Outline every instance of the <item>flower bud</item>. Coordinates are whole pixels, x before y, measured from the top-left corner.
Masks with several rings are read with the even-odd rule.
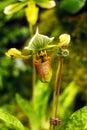
[[[70,35],[68,34],[63,34],[59,36],[59,45],[60,47],[65,46],[67,46],[70,42]]]

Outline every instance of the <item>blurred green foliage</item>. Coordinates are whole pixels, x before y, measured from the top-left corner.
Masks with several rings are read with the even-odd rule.
[[[65,58],[63,70],[62,84],[61,89],[59,109],[59,113],[58,115],[64,120],[66,120],[70,115],[72,113],[76,110],[86,105],[87,105],[87,68],[86,70],[87,62],[87,4],[81,8],[77,9],[79,11],[72,15],[73,14],[63,11],[61,8],[61,11],[59,5],[60,7],[58,0],[56,8],[49,10],[40,9],[40,13],[39,18],[37,24],[39,28],[40,32],[40,33],[55,37],[54,43],[57,44],[58,42],[58,36],[63,33],[67,33],[71,35],[71,43],[69,47],[70,55],[66,58]],[[11,112],[15,115],[22,121],[25,126],[29,128],[29,124],[28,120],[26,116],[26,112],[24,115],[23,111],[25,112],[25,106],[23,110],[23,106],[24,104],[21,103],[20,96],[15,98],[15,94],[17,93],[19,94],[27,100],[29,100],[30,105],[31,103],[32,87],[32,60],[31,58],[28,62],[27,60],[24,61],[20,59],[15,60],[7,58],[5,55],[5,53],[9,48],[14,47],[20,49],[25,45],[30,35],[30,34],[27,22],[25,17],[24,10],[20,10],[20,11],[14,14],[6,16],[3,12],[4,8],[12,2],[15,3],[16,0],[10,1],[12,0],[5,0],[0,2],[0,56],[0,106],[5,109],[6,109]],[[42,129],[47,129],[49,124],[49,119],[51,115],[52,117],[52,101],[53,89],[55,77],[56,70],[59,59],[55,52],[48,52],[48,55],[50,55],[52,60],[53,74],[52,80],[49,84],[45,84],[48,86],[41,85],[41,83],[37,78],[37,82],[34,95],[35,102],[35,106],[37,113],[34,111],[36,115],[34,118],[38,118],[38,125],[41,127],[45,126],[46,127]],[[11,130],[10,128],[6,127],[1,123],[0,124],[0,129],[3,130]],[[36,27],[37,26],[34,26],[34,31]],[[40,126],[41,124],[41,120],[42,122],[42,126]],[[40,116],[39,119],[38,115]],[[66,115],[67,112],[67,117]],[[30,114],[29,117],[30,119]]]
[[[74,14],[78,12],[82,9],[82,6],[83,8],[86,2],[86,0],[78,0],[80,1],[76,0],[61,0],[60,3],[60,9],[64,10],[72,14]]]
[[[25,72],[27,76],[28,71],[30,74],[31,72],[31,67],[29,67],[27,68],[25,64],[24,64],[22,60],[17,60],[15,61],[6,57],[5,54],[6,51],[11,47],[16,47],[20,49],[21,49],[29,35],[29,29],[28,29],[26,20],[24,14],[23,10],[18,12],[17,14],[7,16],[3,13],[4,9],[7,5],[11,3],[11,0],[7,1],[2,1],[0,2],[1,6],[0,11],[1,15],[0,16],[0,23],[1,33],[0,38],[1,42],[0,47],[1,48],[0,51],[0,88],[3,95],[4,92],[4,94],[8,92],[8,95],[13,95],[14,92],[12,92],[18,90],[16,89],[21,89],[20,87],[18,88],[18,86],[21,86],[19,82],[18,75],[20,78],[21,74],[21,73]],[[7,101],[9,97],[10,98],[12,97],[8,96],[7,96]],[[15,1],[16,0],[12,1],[15,2]],[[25,89],[24,91],[26,91]],[[11,81],[13,82],[10,82]]]
[[[79,130],[86,130],[87,128],[86,124],[87,126],[87,106],[84,107],[75,112],[71,115],[66,123],[67,124],[64,124],[60,125],[59,129],[63,130],[66,129],[64,130],[69,130],[73,129],[74,130],[74,129]]]

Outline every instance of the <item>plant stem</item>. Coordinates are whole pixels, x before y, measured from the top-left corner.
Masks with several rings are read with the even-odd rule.
[[[35,67],[33,63],[33,67],[32,80],[32,95],[33,107],[34,105],[34,89],[35,85],[36,77]],[[35,57],[33,54],[33,62],[35,58]]]
[[[57,85],[58,78],[60,65],[60,61],[57,67],[56,78],[54,85],[53,100],[52,109],[52,110],[53,115],[51,116],[55,118],[55,105],[56,97]],[[50,122],[50,126],[49,130],[52,130],[53,126]]]
[[[56,99],[57,87],[58,78],[59,74],[60,62],[59,63],[57,69],[56,75],[56,79],[54,84],[54,88],[53,99],[53,117],[55,117],[55,107],[54,109]]]
[[[32,78],[32,97],[33,107],[34,105],[34,89],[36,77],[35,68],[34,63],[33,65]],[[31,39],[33,35],[33,26],[30,24],[29,24],[30,35]],[[33,61],[35,59],[35,55],[33,55]]]
[[[49,130],[52,130],[52,124],[50,124],[50,126]]]
[[[58,105],[58,103],[60,91],[60,89],[62,78],[62,71],[64,59],[63,56],[60,60],[60,62],[58,66],[56,77],[55,85],[54,89],[55,87],[54,94],[56,95],[54,95],[56,98],[56,103],[55,114],[55,118],[57,118],[58,108],[59,103]],[[58,80],[58,88],[56,90],[56,86]],[[53,130],[55,130],[56,126],[55,128],[55,124],[53,127]],[[58,78],[58,74],[59,76],[59,81]]]
[[[33,33],[33,27],[30,23],[29,26],[30,36],[32,39]]]
[[[56,106],[55,117],[57,117],[58,107],[58,101],[60,92],[60,88],[62,79],[62,72],[64,59],[63,56],[60,61],[60,66],[59,75],[58,86],[57,91],[56,95],[57,93],[56,102]]]

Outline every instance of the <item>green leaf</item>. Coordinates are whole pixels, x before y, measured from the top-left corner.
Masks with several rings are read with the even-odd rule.
[[[4,13],[8,15],[16,12],[22,9],[27,3],[28,2],[20,2],[22,3],[18,3],[12,4],[8,6],[4,9]]]
[[[18,94],[16,94],[16,100],[19,106],[26,115],[28,117],[30,126],[32,130],[38,130],[38,129],[39,126],[37,125],[41,125],[38,123],[41,123],[41,119],[40,121],[39,118],[38,119],[37,113],[34,109],[33,105],[25,99],[23,98]]]
[[[60,9],[61,9],[73,14],[78,13],[76,12],[80,11],[81,8],[85,5],[86,1],[87,0],[62,0],[59,5]]]
[[[72,113],[72,112],[74,105],[75,99],[80,90],[80,87],[76,85],[77,84],[73,81],[71,81],[68,86],[67,84],[67,87],[65,87],[64,91],[60,94],[59,99],[59,116],[63,119],[65,120],[69,118],[69,117]],[[67,117],[66,115],[67,112]]]
[[[27,116],[29,119],[29,123],[32,129],[33,130],[40,130],[43,120],[43,118],[45,114],[48,102],[48,101],[50,94],[49,84],[47,83],[43,83],[39,80],[35,85],[34,96],[33,94],[34,103],[35,104],[33,104],[20,96],[19,94],[16,94],[16,100],[19,106],[22,110]],[[45,127],[45,123],[44,121],[44,125]]]
[[[36,110],[40,119],[44,116],[46,109],[49,97],[50,94],[49,89],[49,83],[42,83],[39,79],[35,86],[34,95],[35,106],[35,110]]]
[[[38,33],[38,28],[36,32],[36,33],[30,41],[28,46],[24,48],[26,49],[35,51],[39,51],[45,49],[46,49],[46,46],[48,49],[48,44],[53,41],[54,37],[50,38],[44,35],[42,35]]]
[[[25,99],[23,98],[18,94],[16,94],[16,100],[19,106],[28,117],[30,117],[31,113],[33,113],[32,105]]]
[[[82,108],[77,111],[71,115],[71,116],[68,121],[64,126],[65,127],[59,128],[62,130],[87,130],[83,128],[87,127],[85,126],[87,122],[87,106],[86,106]]]
[[[0,119],[5,122],[8,126],[11,126],[18,130],[24,130],[24,127],[20,121],[15,117],[2,109],[0,109]]]

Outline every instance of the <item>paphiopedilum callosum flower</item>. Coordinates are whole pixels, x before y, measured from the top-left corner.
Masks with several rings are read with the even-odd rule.
[[[51,48],[58,48],[58,53],[62,56],[68,55],[63,51],[66,51],[66,47],[67,47],[70,41],[70,35],[66,34],[64,34],[60,35],[59,40],[59,44],[55,45],[50,45],[50,44],[54,39],[54,37],[50,38],[49,37],[38,33],[38,29],[37,29],[35,34],[32,38],[27,46],[25,47],[24,48],[25,53],[23,53],[20,51],[14,48],[9,49],[6,53],[7,56],[17,58],[25,58],[25,59],[30,57],[31,56],[35,54],[36,55],[36,59],[34,59],[33,63],[34,63],[36,70],[37,74],[42,82],[49,82],[51,80],[52,74],[51,59],[48,55],[47,57],[47,50]],[[26,52],[26,56],[25,54]]]
[[[36,70],[37,73],[39,77],[42,82],[49,82],[51,78],[52,74],[51,62],[50,57],[47,56],[47,54],[46,50],[54,46],[55,45],[48,45],[53,41],[54,37],[50,38],[44,35],[38,33],[38,28],[35,34],[30,41],[28,45],[29,46],[24,47],[24,49],[22,49],[26,52],[25,53],[22,52],[15,48],[13,48],[9,49],[6,53],[7,56],[15,58],[22,58],[27,59],[31,56],[35,54],[36,55],[36,59],[34,59],[33,63],[34,63]],[[26,53],[26,56],[25,54]]]
[[[38,20],[38,16],[39,8],[38,9],[37,5],[43,8],[47,8],[47,9],[55,7],[56,4],[54,0],[18,0],[21,1],[14,4],[9,5],[4,9],[4,13],[8,15],[9,14],[10,14],[14,13],[18,11],[24,7],[25,7],[25,11],[26,17],[28,22],[32,25],[36,24],[37,18]]]
[[[26,49],[25,50],[33,51],[33,53],[36,53],[36,58],[33,62],[35,66],[36,71],[38,76],[42,82],[49,82],[51,80],[52,74],[51,59],[51,58],[47,56],[47,54],[46,50],[54,46],[55,45],[48,45],[53,41],[54,37],[50,38],[44,35],[38,33],[38,28],[36,32],[36,33],[30,41],[28,46],[24,48]]]

